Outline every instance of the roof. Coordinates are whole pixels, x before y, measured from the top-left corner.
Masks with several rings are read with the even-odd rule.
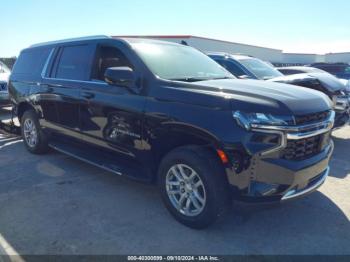
[[[190,35],[123,35],[119,36],[112,36],[114,39],[114,37],[129,38],[148,38],[167,39],[188,39],[193,38],[211,41],[215,41],[224,43],[231,44],[242,45],[250,47],[261,48],[282,52],[282,50],[281,49],[277,49],[265,47],[258,46],[256,45],[252,45],[235,42],[228,41],[205,37]]]
[[[103,35],[98,35],[96,36],[90,36],[74,38],[58,40],[54,41],[51,41],[39,43],[29,46],[32,47],[36,47],[50,45],[64,43],[68,42],[83,41],[91,40],[106,39],[110,38],[110,37]]]
[[[234,54],[223,52],[207,52],[209,53],[205,53],[209,56],[220,56],[231,57],[238,60],[243,59],[252,58],[256,58],[254,57],[249,55],[241,54]]]
[[[141,43],[156,44],[171,45],[184,46],[182,45],[177,43],[165,41],[158,40],[156,39],[142,38],[118,37],[113,36],[111,39],[120,39],[132,44],[133,43]]]
[[[135,42],[144,43],[152,43],[161,44],[178,45],[180,45],[176,43],[172,43],[167,41],[162,41],[154,39],[144,38],[139,37],[137,38],[133,37],[113,36],[112,37],[103,35],[98,35],[94,36],[90,36],[74,38],[58,40],[54,41],[44,42],[32,45],[29,47],[31,48],[58,44],[75,42],[84,41],[90,41],[108,39],[113,39],[117,40],[120,39],[130,43],[137,43]]]

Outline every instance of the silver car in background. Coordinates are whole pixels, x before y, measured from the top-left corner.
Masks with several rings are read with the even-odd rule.
[[[7,86],[11,72],[9,68],[3,63],[0,60],[0,107],[2,107],[10,104],[8,90]]]

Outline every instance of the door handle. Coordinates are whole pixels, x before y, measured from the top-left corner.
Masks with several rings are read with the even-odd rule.
[[[95,95],[93,93],[89,92],[82,92],[81,96],[82,94],[82,98],[83,97],[87,99],[91,99],[95,97]]]

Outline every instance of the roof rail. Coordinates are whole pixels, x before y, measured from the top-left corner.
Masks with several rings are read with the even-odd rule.
[[[35,44],[30,46],[31,47],[37,47],[46,45],[57,44],[69,42],[79,41],[88,40],[89,40],[108,39],[112,37],[110,37],[105,35],[98,35],[94,36],[88,36],[76,38],[65,39],[61,40],[45,42]]]
[[[237,55],[251,57],[252,58],[256,58],[253,56],[248,54],[242,53],[232,53],[232,55]]]
[[[229,56],[234,55],[245,56],[253,58],[255,58],[254,56],[242,53],[236,53],[220,52],[206,52],[206,54],[211,55],[222,55]]]

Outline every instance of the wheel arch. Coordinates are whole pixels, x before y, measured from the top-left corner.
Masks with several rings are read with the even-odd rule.
[[[25,101],[20,103],[19,103],[16,108],[16,114],[20,122],[21,120],[21,119],[24,113],[29,110],[34,110],[32,111],[36,112],[35,108],[29,103]]]
[[[172,151],[178,148],[187,146],[191,146],[202,147],[210,151],[217,156],[217,158],[220,162],[220,159],[216,151],[217,149],[221,149],[222,146],[218,138],[213,134],[204,129],[189,125],[185,124],[168,124],[164,129],[164,125],[162,128],[162,132],[157,132],[156,138],[153,142],[152,149],[154,156],[155,166],[154,164],[155,174],[157,173],[160,165],[163,158]],[[154,175],[153,179],[156,179],[157,175]]]

